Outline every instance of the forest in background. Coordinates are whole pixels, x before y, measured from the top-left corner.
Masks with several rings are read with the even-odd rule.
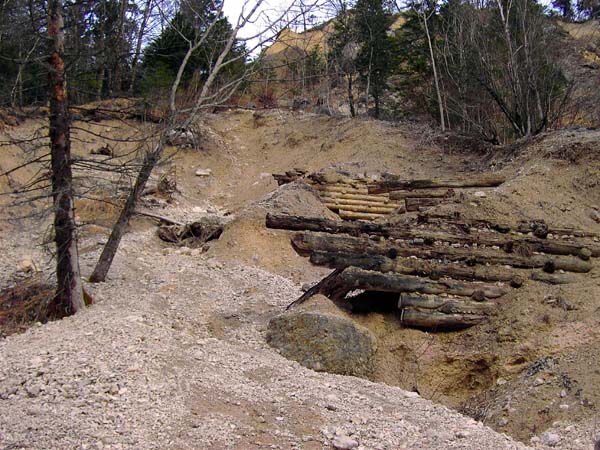
[[[267,41],[249,50],[246,40],[237,39],[230,55],[237,55],[236,61],[220,72],[213,89],[243,78],[236,92],[228,97],[227,103],[255,107],[316,107],[329,113],[366,114],[387,119],[422,118],[434,121],[442,129],[474,135],[492,143],[504,143],[565,124],[597,125],[598,116],[584,108],[599,85],[598,56],[599,35],[591,33],[584,49],[592,57],[586,70],[581,70],[576,48],[563,24],[597,23],[600,10],[598,0],[555,0],[550,8],[534,0],[488,0],[412,1],[403,4],[382,0],[325,0],[317,3],[297,2],[271,27],[282,35],[291,28],[303,35],[321,31],[318,42],[292,43],[277,56],[270,55]],[[117,97],[135,97],[155,106],[164,101],[189,47],[213,25],[206,38],[191,55],[182,75],[180,99],[184,102],[199,92],[234,28],[223,12],[223,0],[143,0],[64,1],[65,57],[71,105],[78,105]],[[0,106],[16,108],[47,104],[46,29],[46,2],[33,0],[1,0],[0,5]]]

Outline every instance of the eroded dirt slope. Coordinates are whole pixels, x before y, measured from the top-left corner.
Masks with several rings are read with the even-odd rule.
[[[97,304],[77,317],[39,327],[1,341],[0,408],[2,444],[26,448],[65,448],[85,444],[89,448],[329,448],[335,433],[351,436],[365,448],[518,448],[518,444],[423,398],[461,409],[500,431],[527,442],[549,429],[561,437],[558,448],[589,448],[594,436],[600,382],[597,368],[599,287],[597,262],[591,274],[578,276],[578,283],[559,287],[531,283],[502,301],[499,314],[490,323],[460,333],[432,334],[401,328],[395,315],[372,314],[356,318],[378,336],[380,352],[373,381],[315,373],[284,359],[264,344],[264,329],[269,319],[300,294],[300,284],[318,280],[327,270],[313,267],[291,249],[288,233],[264,229],[266,211],[329,214],[311,195],[278,192],[270,174],[298,167],[312,171],[333,165],[356,172],[390,171],[410,178],[456,176],[492,170],[506,174],[508,182],[478,198],[467,196],[460,209],[474,216],[506,221],[530,217],[600,231],[590,214],[600,203],[597,133],[583,130],[548,137],[503,153],[444,152],[434,144],[433,135],[423,128],[281,112],[260,113],[234,111],[206,118],[211,131],[199,150],[179,149],[171,162],[157,172],[175,169],[179,192],[171,204],[144,204],[160,214],[187,221],[211,212],[234,216],[221,238],[203,255],[196,250],[172,248],[157,239],[153,222],[136,218],[107,283],[90,287]],[[3,286],[10,282],[24,254],[31,256],[49,271],[51,258],[37,245],[45,228],[28,221],[1,237]],[[81,241],[83,274],[89,274],[100,251],[106,229],[95,227]],[[125,133],[116,123],[100,124],[98,134]],[[86,153],[92,144],[80,142],[75,152]],[[212,169],[209,177],[195,176],[199,168]],[[556,307],[558,296],[574,308]],[[421,398],[393,386],[420,391]]]

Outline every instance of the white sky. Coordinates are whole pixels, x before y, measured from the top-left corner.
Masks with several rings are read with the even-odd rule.
[[[274,19],[291,4],[294,0],[264,0],[259,11],[261,11],[260,15],[255,23],[247,25],[239,35],[243,37],[252,35],[263,28],[269,18]],[[256,0],[224,0],[224,11],[231,24],[235,26],[243,5],[247,2],[246,10],[250,10],[252,6],[256,4]]]

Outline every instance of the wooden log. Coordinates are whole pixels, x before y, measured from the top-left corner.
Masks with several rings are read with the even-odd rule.
[[[277,182],[279,186],[295,181],[300,178],[301,178],[306,174],[306,170],[297,169],[286,171],[286,174],[272,174],[273,177]]]
[[[336,253],[365,254],[374,255],[385,255],[393,259],[399,256],[456,261],[464,261],[470,264],[490,264],[507,265],[520,268],[544,268],[544,271],[552,273],[556,270],[585,273],[591,271],[591,263],[576,258],[565,256],[532,255],[528,257],[510,254],[488,249],[471,249],[447,247],[412,247],[389,242],[376,242],[370,239],[331,235],[319,233],[298,233],[292,237],[292,242],[297,251],[307,255],[314,251],[322,251]]]
[[[359,178],[350,175],[337,172],[330,171],[328,172],[322,172],[314,173],[310,174],[307,178],[312,182],[316,184],[327,185],[337,184],[358,185],[362,185],[366,186],[367,182],[373,181],[373,179],[363,177]]]
[[[168,225],[181,226],[181,227],[185,226],[185,224],[181,222],[176,221],[170,218],[152,213],[143,211],[136,210],[134,213],[135,215],[139,215],[151,218],[159,221]]]
[[[524,282],[523,278],[513,270],[497,266],[486,267],[482,266],[471,267],[461,264],[454,263],[446,264],[425,260],[406,258],[400,258],[392,259],[382,255],[366,255],[331,253],[315,251],[310,254],[310,262],[317,265],[341,269],[352,266],[368,270],[376,270],[384,273],[391,272],[409,275],[425,276],[434,280],[444,277],[461,280],[473,281],[502,282],[507,282],[513,287],[521,287]]]
[[[336,225],[335,221],[324,219],[307,219],[300,217],[267,215],[267,227],[295,230],[321,231],[331,233],[347,233],[353,235],[359,235],[360,233],[373,234],[407,240],[421,239],[430,244],[436,241],[472,245],[498,246],[508,253],[537,252],[558,255],[568,255],[577,256],[585,260],[592,256],[596,257],[600,256],[600,244],[590,241],[575,240],[571,241],[552,239],[541,239],[529,236],[498,235],[491,233],[456,234],[418,229],[404,229],[386,224],[377,224],[367,227],[359,223],[340,222]],[[588,257],[584,251],[589,250]]]
[[[336,269],[318,283],[313,286],[305,292],[296,300],[289,304],[286,308],[287,311],[292,307],[303,303],[313,296],[319,294],[329,297],[337,297],[340,295],[336,295],[336,291],[340,286],[338,282],[339,276],[342,270],[340,269]],[[348,292],[343,289],[343,296]]]
[[[333,203],[343,205],[375,206],[376,207],[387,207],[398,208],[401,203],[393,202],[384,199],[378,200],[365,200],[349,199],[336,197],[324,196],[320,196],[321,200],[325,203]]]
[[[342,219],[351,220],[368,220],[370,221],[385,218],[387,214],[366,213],[349,211],[344,209],[339,209],[338,214]]]
[[[533,280],[555,285],[574,283],[578,280],[574,276],[567,274],[551,274],[543,272],[536,272],[531,272],[530,278]]]
[[[470,176],[464,179],[438,179],[404,180],[397,176],[387,176],[381,181],[368,184],[369,193],[381,193],[402,190],[411,190],[435,188],[463,188],[486,187],[495,187],[500,185],[505,181],[504,177],[494,174],[488,174],[479,176]]]
[[[516,224],[491,221],[486,219],[470,219],[444,214],[433,212],[429,212],[418,216],[419,223],[440,223],[434,219],[441,219],[446,223],[469,228],[488,228],[503,233],[507,233],[513,231],[523,233],[534,232],[533,228],[544,221],[522,221]],[[591,238],[595,238],[600,237],[600,234],[588,231],[567,227],[547,226],[547,234],[553,234],[559,236],[571,235],[576,237]]]
[[[328,204],[326,203],[334,204],[350,206],[358,206],[377,207],[393,209],[397,208],[401,205],[398,203],[394,203],[378,201],[360,200],[354,200],[344,199],[325,197],[321,197],[322,202]]]
[[[364,186],[355,186],[339,184],[333,185],[326,185],[310,184],[314,189],[320,192],[322,191],[327,192],[349,193],[358,194],[369,195],[368,187]]]
[[[335,203],[330,203],[328,202],[323,204],[331,209],[336,209],[360,213],[379,214],[390,214],[397,209],[393,206],[374,206],[352,205],[342,205]]]
[[[428,329],[433,331],[456,330],[464,329],[481,323],[486,320],[486,316],[482,315],[466,314],[448,314],[437,312],[423,311],[413,308],[404,308],[401,314],[401,324],[408,327],[412,327]]]
[[[552,234],[562,236],[589,237],[593,238],[596,237],[600,237],[600,234],[568,227],[559,227],[547,225],[543,220],[534,220],[532,221],[522,221],[515,227],[516,231],[523,233],[527,233],[531,232],[535,234],[540,231],[545,234]]]
[[[450,189],[421,189],[414,191],[391,191],[389,194],[389,198],[392,200],[401,200],[409,198],[449,198],[454,196],[454,190]],[[383,195],[381,194],[371,194],[374,195]]]
[[[371,195],[367,194],[345,193],[333,191],[322,190],[318,190],[319,194],[319,197],[324,198],[355,200],[378,201],[386,203],[392,202],[387,194],[377,194]]]
[[[383,227],[379,224],[364,222],[349,222],[334,220],[296,216],[274,214],[268,213],[266,217],[266,224],[267,228],[305,231],[320,231],[330,233],[346,233],[356,235],[363,233],[369,233],[378,234]]]
[[[439,198],[408,198],[404,201],[406,201],[406,211],[420,211],[424,209],[439,205],[443,203],[445,199]]]
[[[425,294],[445,294],[469,297],[473,297],[480,300],[484,298],[498,298],[506,294],[506,290],[500,287],[477,283],[459,282],[449,280],[439,281],[432,281],[418,277],[364,270],[359,268],[350,267],[343,270],[339,275],[339,282],[347,287],[348,291],[362,289],[369,291],[390,292],[413,292]]]
[[[514,225],[490,221],[483,219],[467,219],[461,218],[459,214],[454,215],[442,214],[430,211],[426,213],[418,215],[417,220],[418,223],[426,224],[453,225],[463,230],[467,231],[473,228],[487,228],[500,233],[508,233],[513,230]]]
[[[434,297],[426,296],[400,295],[398,302],[398,309],[403,309],[408,307],[412,307],[429,310],[432,310],[447,314],[479,314],[486,315],[491,313],[496,306],[493,302],[478,302],[452,298]]]

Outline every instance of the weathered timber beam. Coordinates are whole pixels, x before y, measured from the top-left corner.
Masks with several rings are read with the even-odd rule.
[[[516,224],[512,224],[492,221],[484,219],[470,219],[444,214],[433,212],[428,212],[418,216],[418,221],[422,223],[440,223],[437,218],[445,223],[455,225],[461,227],[467,227],[478,228],[482,227],[491,229],[503,233],[514,231],[522,233],[528,233],[533,231],[532,225],[541,223],[541,221],[522,221]],[[547,233],[561,236],[570,235],[577,237],[586,237],[591,238],[600,237],[600,234],[573,228],[548,226]]]
[[[431,310],[447,314],[479,314],[486,315],[491,313],[497,305],[491,302],[479,302],[467,300],[451,298],[407,295],[400,295],[398,302],[398,309],[403,309],[409,307],[413,307],[422,309]]]
[[[323,185],[315,184],[311,184],[312,187],[319,192],[334,192],[346,194],[350,193],[355,194],[369,195],[368,189],[366,185],[359,186],[355,186],[347,184]]]
[[[148,217],[159,221],[168,225],[182,226],[186,225],[184,223],[176,221],[170,218],[152,213],[144,211],[136,210],[133,214]]]
[[[396,176],[388,176],[381,181],[368,184],[368,192],[374,194],[402,190],[411,190],[437,188],[463,188],[486,187],[495,187],[500,185],[505,181],[505,177],[493,174],[478,176],[470,176],[465,179],[434,179],[412,180],[404,180]]]
[[[371,213],[350,211],[345,209],[339,209],[337,213],[342,219],[351,220],[368,220],[370,221],[384,218],[391,213],[389,212],[385,214],[381,213]]]
[[[551,273],[557,270],[585,273],[591,271],[591,263],[573,257],[565,256],[551,256],[541,255],[523,256],[505,253],[500,251],[485,249],[422,246],[418,247],[401,245],[387,241],[380,242],[369,239],[318,233],[297,233],[292,238],[292,244],[299,253],[307,255],[314,251],[322,251],[336,253],[364,254],[373,255],[384,255],[393,259],[399,256],[456,261],[464,261],[470,264],[490,264],[507,265],[520,268],[542,268],[547,272]]]
[[[397,209],[395,206],[389,206],[383,205],[379,206],[359,205],[349,205],[341,204],[330,202],[324,202],[325,206],[331,209],[343,210],[357,213],[378,214],[390,214]]]
[[[292,307],[303,303],[313,296],[319,294],[324,295],[328,297],[333,298],[345,295],[348,291],[343,288],[338,282],[339,276],[342,270],[340,268],[333,271],[319,282],[303,293],[303,295],[291,303],[286,307],[286,311]],[[337,293],[341,286],[342,292],[338,294]]]
[[[471,267],[456,263],[444,264],[426,260],[407,258],[400,258],[392,259],[382,255],[365,255],[333,253],[315,251],[310,254],[311,263],[328,267],[341,269],[352,266],[368,270],[374,270],[382,272],[392,272],[409,275],[425,276],[435,280],[444,277],[461,280],[495,282],[499,281],[509,283],[513,287],[521,287],[524,282],[524,278],[511,269],[497,266],[477,266]]]
[[[356,200],[377,201],[387,203],[391,202],[390,198],[388,194],[370,194],[348,193],[336,192],[334,191],[318,190],[319,196],[322,198],[330,198],[352,200]]]
[[[391,191],[389,194],[389,198],[392,200],[401,200],[409,198],[450,198],[454,196],[454,190],[450,189],[418,189],[420,190],[410,191],[403,190],[395,191]],[[383,195],[381,194],[372,194],[375,195]]]
[[[343,205],[356,205],[363,206],[386,207],[397,208],[401,206],[401,204],[397,202],[392,202],[388,200],[384,199],[366,200],[348,199],[336,197],[320,196],[321,200],[325,203],[333,203]],[[404,205],[404,202],[401,203]]]
[[[471,297],[481,300],[485,298],[497,298],[505,295],[507,291],[499,287],[476,283],[458,282],[449,280],[439,281],[433,281],[417,277],[359,269],[354,267],[350,267],[343,270],[339,275],[339,282],[347,287],[348,291],[356,289],[363,289],[368,291],[391,292],[413,292],[425,294],[444,294]]]
[[[578,280],[572,275],[566,274],[551,274],[543,272],[531,272],[530,278],[535,281],[545,282],[544,283],[556,285],[573,283]]]
[[[465,329],[478,324],[486,320],[486,316],[482,315],[466,314],[448,314],[437,312],[423,311],[413,308],[404,308],[401,314],[401,324],[408,327],[412,327],[428,329],[432,331],[455,330]]]

